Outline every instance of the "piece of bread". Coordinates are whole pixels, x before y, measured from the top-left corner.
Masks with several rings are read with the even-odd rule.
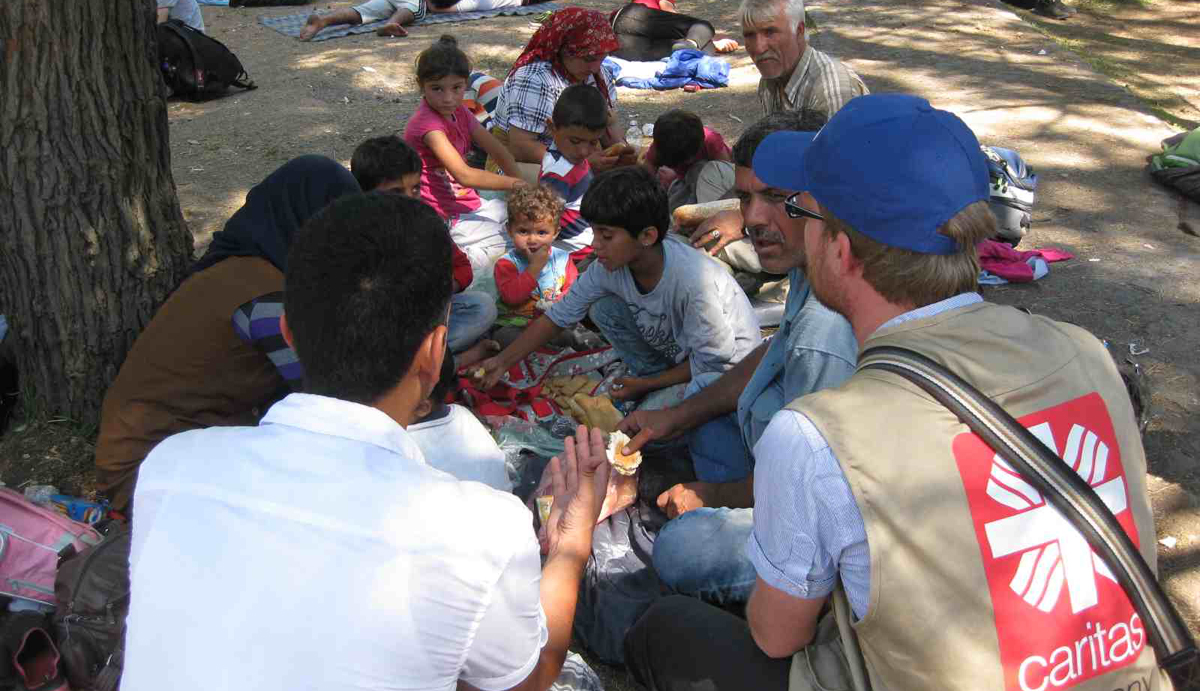
[[[624,417],[615,407],[607,396],[592,396],[582,393],[572,395],[573,410],[577,407],[586,416],[586,421],[580,423],[607,433],[614,431]]]
[[[636,158],[637,152],[635,148],[624,142],[617,142],[604,150],[603,155],[607,157],[610,156],[627,157],[632,156]]]
[[[741,207],[738,199],[730,199],[696,204],[683,205],[675,209],[672,215],[674,223],[679,227],[695,227],[707,219],[723,211],[737,210]]]
[[[547,525],[554,500],[554,497],[550,495],[545,496],[540,496],[536,498],[536,505],[541,523],[543,525]]]
[[[640,451],[629,454],[624,453],[626,444],[630,441],[629,437],[622,432],[616,431],[610,435],[607,450],[607,456],[614,471],[622,475],[630,476],[636,473],[642,461],[642,455]]]

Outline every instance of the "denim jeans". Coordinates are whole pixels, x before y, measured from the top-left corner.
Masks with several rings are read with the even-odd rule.
[[[722,483],[739,481],[749,476],[753,469],[753,458],[743,439],[742,430],[735,411],[711,420],[695,429],[689,435],[688,443],[694,471],[698,480],[705,482]],[[721,375],[713,373],[699,375],[689,385],[684,397],[690,397],[715,382]]]
[[[676,364],[646,342],[638,328],[635,318],[624,301],[611,295],[597,301],[589,308],[589,316],[616,351],[625,365],[627,374],[634,377],[646,377],[665,371]],[[639,401],[614,402],[623,413],[628,413],[634,408],[648,410],[662,409],[676,405],[683,400],[688,384],[679,384],[649,393]]]
[[[447,337],[448,348],[453,353],[461,352],[471,347],[491,328],[497,318],[498,310],[492,297],[485,292],[467,291],[452,295]]]
[[[749,599],[757,574],[746,553],[746,544],[753,531],[753,509],[705,508],[690,511],[668,522],[660,531],[655,541],[652,560],[660,579],[678,593],[700,598],[716,604],[743,603]]]
[[[610,295],[595,302],[589,309],[589,316],[600,330],[602,334],[619,354],[630,376],[643,377],[655,374],[670,368],[676,364],[646,342],[637,326],[636,320],[625,302],[621,299]]]

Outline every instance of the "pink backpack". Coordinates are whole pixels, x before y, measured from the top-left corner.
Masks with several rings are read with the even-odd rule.
[[[74,521],[54,510],[33,504],[12,489],[0,488],[0,595],[25,599],[53,606],[56,604],[54,585],[58,561],[61,553],[70,547],[77,553],[100,542],[102,536],[91,526]]]

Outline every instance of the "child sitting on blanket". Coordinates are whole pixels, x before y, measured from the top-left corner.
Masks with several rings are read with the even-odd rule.
[[[475,189],[508,190],[527,184],[517,177],[517,165],[510,152],[479,124],[476,118],[463,104],[471,62],[452,36],[445,35],[418,56],[416,63],[416,76],[423,98],[405,127],[404,140],[418,152],[423,164],[421,198],[447,220],[453,240],[467,255],[475,272],[485,271],[509,247],[505,226],[505,205],[503,199],[481,200]],[[470,167],[464,159],[473,141],[484,149],[508,175],[499,175]]]
[[[700,118],[691,112],[676,109],[663,114],[656,121],[654,127],[654,139],[645,156],[645,163],[659,175],[660,181],[668,187],[669,208],[672,212],[681,205],[709,202],[724,198],[733,187],[734,175],[731,151],[720,134],[704,126]]]
[[[602,95],[593,85],[577,84],[568,87],[561,93],[555,105],[551,119],[547,123],[553,140],[542,160],[538,181],[547,185],[562,197],[566,206],[560,220],[560,231],[554,245],[571,253],[572,260],[578,262],[592,253],[593,230],[580,215],[580,203],[594,176],[587,157],[603,149],[601,141],[607,130],[607,105]]]
[[[613,399],[636,400],[651,392],[684,384],[700,374],[726,371],[761,343],[757,319],[744,293],[723,266],[673,235],[667,237],[669,217],[665,192],[645,166],[627,166],[597,175],[581,203],[582,216],[593,226],[595,260],[561,300],[552,305],[501,353],[482,362],[482,389],[495,385],[508,369],[573,324],[589,316],[623,360],[629,375],[617,380]]]
[[[560,218],[564,212],[564,203],[548,185],[517,189],[508,196],[508,231],[515,247],[497,261],[493,270],[501,307],[503,312],[497,322],[501,327],[492,337],[503,346],[512,342],[532,319],[541,315],[548,306],[561,299],[578,277],[578,272],[567,251],[556,246],[555,240],[560,231]]]
[[[469,259],[456,245],[452,243],[452,263],[453,291],[447,340],[450,351],[457,354],[460,366],[466,367],[495,352],[499,346],[492,341],[479,339],[492,327],[497,315],[496,307],[488,293],[466,290],[473,280],[473,271]],[[364,192],[392,193],[420,200],[422,162],[416,152],[394,134],[369,139],[361,143],[352,154],[351,171]]]
[[[505,455],[484,426],[469,409],[447,401],[449,394],[457,391],[458,377],[453,356],[445,354],[439,380],[428,398],[417,405],[413,423],[407,427],[407,432],[420,448],[428,464],[463,481],[476,481],[505,492],[511,491],[512,485],[506,470]]]

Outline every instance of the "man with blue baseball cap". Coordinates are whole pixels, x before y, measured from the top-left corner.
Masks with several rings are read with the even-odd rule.
[[[1072,526],[948,410],[899,375],[862,369],[841,386],[799,397],[774,416],[756,446],[754,527],[746,549],[757,575],[745,620],[693,599],[672,596],[653,605],[626,638],[626,659],[637,679],[650,689],[851,689],[847,663],[861,662],[875,689],[1058,689],[1171,688],[1161,678],[1142,623],[1125,593]],[[1099,340],[1080,328],[983,301],[977,291],[978,261],[974,245],[996,232],[988,201],[987,167],[976,138],[960,119],[916,97],[886,93],[853,99],[818,133],[781,132],[767,137],[753,159],[754,174],[769,186],[800,191],[784,202],[791,217],[805,219],[806,274],[819,300],[848,319],[862,350],[878,346],[907,347],[943,364],[1008,411],[1111,500],[1109,506],[1150,565],[1155,565],[1155,534],[1145,483],[1145,457],[1129,398],[1112,360]],[[819,616],[838,587],[834,603],[843,617]]]

